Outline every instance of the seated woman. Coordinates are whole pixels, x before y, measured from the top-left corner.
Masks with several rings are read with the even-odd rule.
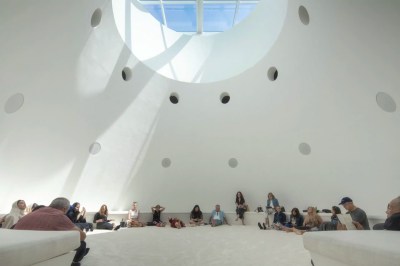
[[[287,220],[286,214],[281,211],[281,207],[280,206],[276,206],[275,209],[274,219],[273,221],[272,228],[279,230],[281,230],[284,224],[285,225],[286,223],[286,218]]]
[[[128,215],[128,227],[143,227],[145,226],[144,223],[140,222],[139,220],[140,212],[138,208],[137,202],[133,202],[131,210],[129,210]]]
[[[179,229],[183,227],[185,227],[185,225],[180,219],[176,218],[170,218],[168,219],[172,228],[175,228]]]
[[[85,230],[86,232],[91,231],[93,231],[93,224],[91,223],[87,223],[85,216],[86,215],[86,211],[85,207],[82,207],[82,211],[80,211],[80,203],[78,202],[74,202],[70,207],[66,214],[71,221],[78,227],[82,230]]]
[[[117,230],[121,227],[118,224],[118,226],[114,228],[114,223],[111,223],[109,222],[113,220],[108,220],[107,218],[108,214],[108,210],[107,205],[103,204],[98,212],[95,214],[93,222],[97,224],[96,227],[98,229],[114,230],[112,229]]]
[[[151,223],[151,225],[154,225],[159,227],[163,227],[167,224],[161,221],[161,214],[165,209],[166,208],[159,206],[161,205],[156,205],[155,207],[151,207],[151,208],[153,215],[153,219]]]
[[[2,228],[7,229],[12,229],[13,227],[19,220],[21,218],[25,215],[26,204],[24,200],[18,200],[12,204],[12,208],[9,214],[8,214],[2,218],[4,222],[2,224]]]
[[[321,217],[317,214],[316,209],[317,208],[312,207],[308,207],[307,210],[307,215],[304,220],[303,226],[300,226],[296,228],[288,228],[287,232],[294,232],[297,234],[303,234],[308,231],[318,231],[320,226],[323,222]]]
[[[247,207],[245,204],[245,200],[242,193],[239,190],[236,195],[236,201],[235,199],[236,209],[236,215],[237,213],[236,221],[239,219],[241,219],[243,226],[244,224],[244,213],[247,209]]]
[[[337,214],[341,214],[341,211],[339,207],[337,206],[333,206],[332,208],[332,212],[331,221],[329,222],[323,222],[319,228],[320,231],[326,231],[337,230],[338,225],[339,221]]]
[[[200,209],[199,205],[195,205],[190,215],[190,219],[189,223],[193,226],[198,226],[204,224],[203,219],[203,215]]]
[[[296,228],[302,226],[304,222],[304,218],[300,213],[299,209],[297,208],[294,208],[291,210],[290,219],[289,221],[285,226],[289,228],[295,227]]]

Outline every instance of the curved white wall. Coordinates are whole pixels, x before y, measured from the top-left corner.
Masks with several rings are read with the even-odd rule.
[[[141,62],[124,43],[115,24],[112,3],[104,0],[79,2],[41,0],[34,3],[8,0],[0,4],[0,102],[2,108],[0,114],[0,214],[9,211],[12,202],[19,198],[47,205],[56,196],[64,195],[96,211],[103,202],[114,210],[129,208],[131,200],[139,200],[142,211],[159,202],[171,211],[188,211],[196,202],[205,210],[210,210],[216,202],[226,210],[233,210],[235,191],[241,190],[252,208],[264,203],[267,192],[273,191],[287,208],[311,205],[326,208],[338,203],[342,196],[349,196],[370,214],[383,214],[387,201],[398,195],[400,167],[398,163],[400,123],[399,111],[385,112],[376,103],[377,94],[384,91],[400,104],[400,63],[399,45],[400,3],[395,1],[350,1],[342,2],[288,1],[284,24],[276,41],[254,64],[227,79],[213,82],[198,79],[193,83],[179,81],[154,71],[147,62]],[[13,113],[6,113],[7,100],[17,93],[24,95],[23,107]],[[299,21],[298,11],[299,5],[305,5],[310,15],[310,23],[306,26]],[[99,26],[93,29],[90,24],[92,13],[101,7],[103,16]],[[279,75],[276,81],[270,81],[266,74],[271,66],[277,67]],[[121,72],[124,67],[133,69],[130,81],[122,80]],[[94,142],[101,143],[100,153],[90,156],[89,147]],[[309,155],[300,154],[299,143],[308,143],[312,149]],[[168,97],[173,91],[179,95],[179,104],[171,104]],[[221,104],[220,96],[225,91],[232,97],[228,104]],[[232,169],[227,163],[230,158],[238,159],[238,166]],[[164,158],[170,158],[171,166],[165,169],[161,163]]]

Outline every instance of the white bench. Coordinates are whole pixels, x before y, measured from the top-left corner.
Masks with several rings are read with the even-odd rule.
[[[34,265],[38,266],[53,265],[71,265],[75,252],[74,250],[80,246],[80,239],[79,232],[75,231],[41,231],[19,230],[0,229],[0,265],[11,265],[15,266]]]
[[[380,231],[364,230],[366,231],[345,231],[323,232],[310,232],[304,234],[303,242],[305,249],[309,250],[315,266],[389,266],[400,265],[400,254],[399,250],[400,242],[400,232],[396,231],[388,231],[384,230]]]

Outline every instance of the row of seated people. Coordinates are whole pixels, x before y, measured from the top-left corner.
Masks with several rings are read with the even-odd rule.
[[[274,211],[273,221],[270,227],[266,217],[266,223],[258,223],[259,228],[262,230],[272,229],[281,230],[288,232],[293,232],[298,234],[302,234],[308,231],[320,231],[343,230],[349,229],[342,223],[337,215],[341,215],[341,209],[337,206],[333,206],[331,212],[331,220],[328,222],[323,222],[315,207],[307,207],[307,214],[304,218],[300,213],[298,208],[293,208],[288,221],[286,214],[282,211],[280,206],[275,206]],[[365,211],[355,205],[350,197],[344,197],[339,204],[345,208],[351,219],[355,229],[360,230],[370,230],[369,222]],[[387,216],[385,223],[375,225],[373,229],[378,230],[382,229],[400,231],[400,197],[398,197],[389,202],[386,212]]]
[[[332,210],[331,222],[323,222],[321,218],[314,207],[308,207],[306,216],[301,215],[298,208],[293,208],[288,221],[285,214],[277,204],[273,209],[268,203],[275,203],[277,202],[272,193],[269,193],[266,209],[267,215],[264,223],[259,225],[260,229],[267,229],[271,228],[298,233],[303,233],[306,231],[329,230],[341,230],[346,229],[344,225],[340,223],[337,215],[342,213],[339,207],[333,205]],[[161,213],[166,209],[158,205],[151,207],[153,218],[151,222],[145,223],[139,220],[140,213],[137,202],[133,202],[132,206],[128,213],[128,220],[118,225],[112,220],[108,219],[108,210],[107,205],[103,204],[98,212],[94,215],[93,223],[86,220],[86,209],[80,206],[80,203],[76,202],[69,207],[66,214],[71,221],[82,230],[93,231],[93,224],[95,223],[97,229],[116,230],[125,225],[128,227],[142,227],[148,225],[153,225],[162,227],[167,224],[161,220]],[[366,213],[362,209],[357,207],[349,197],[344,197],[340,203],[349,213],[356,228],[360,230],[368,230],[370,229]],[[4,228],[11,228],[19,219],[25,215],[26,204],[22,199],[14,202],[10,213],[1,219]],[[195,205],[191,211],[189,224],[192,226],[208,224],[203,221],[203,215],[200,209],[199,205]],[[211,215],[209,222],[212,225],[228,224],[225,217],[224,212],[220,210],[220,206],[216,205],[215,209]],[[176,218],[167,218],[171,226],[180,228],[186,226],[183,222]],[[236,196],[238,205],[244,202],[243,196],[239,191]],[[33,204],[31,210],[36,210],[45,206],[41,205]],[[273,215],[273,222],[269,223],[271,211]],[[237,213],[243,223],[243,213],[238,214]],[[393,204],[397,207],[396,202],[400,200],[393,199]],[[396,214],[392,219],[396,219]]]

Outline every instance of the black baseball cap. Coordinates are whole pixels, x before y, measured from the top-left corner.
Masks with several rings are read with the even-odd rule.
[[[353,202],[351,198],[347,197],[343,197],[340,203],[338,204],[341,205],[342,205],[349,202]]]

